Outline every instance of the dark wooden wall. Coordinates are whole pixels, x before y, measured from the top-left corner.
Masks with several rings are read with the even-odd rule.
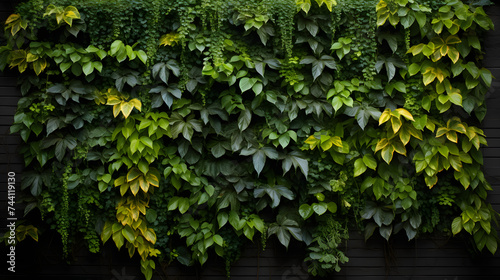
[[[407,242],[403,236],[398,236],[389,243],[379,237],[373,237],[366,244],[359,233],[351,233],[351,238],[346,244],[346,253],[350,260],[339,272],[326,279],[352,279],[375,280],[389,279],[436,280],[493,280],[500,279],[500,252],[493,256],[486,252],[479,255],[469,253],[470,245],[467,240],[442,238],[424,239]],[[143,279],[140,272],[138,259],[129,259],[125,249],[118,253],[110,242],[104,247],[101,254],[90,254],[84,248],[78,248],[72,253],[73,259],[70,265],[60,259],[61,246],[56,235],[43,235],[38,243],[28,240],[19,244],[16,255],[16,273],[7,272],[5,262],[6,248],[0,245],[0,279],[26,279],[36,277],[46,277],[52,279],[126,279],[130,280]],[[296,245],[287,251],[280,245],[271,241],[263,251],[257,243],[244,250],[241,259],[232,265],[231,279],[242,280],[258,279],[293,280],[308,280],[314,278],[307,275],[307,267],[303,264],[303,247]],[[17,135],[9,135],[9,127],[12,123],[17,101],[20,97],[14,74],[6,71],[0,78],[0,232],[5,229],[7,172],[15,171],[19,182],[22,169],[22,160],[15,151],[20,139]],[[486,175],[494,190],[490,195],[490,200],[496,210],[500,213],[500,80],[495,80],[487,98],[488,113],[482,126],[487,136],[489,146],[483,149]],[[171,280],[178,279],[186,280],[197,279],[212,280],[225,278],[225,265],[222,259],[215,258],[202,268],[194,267],[169,266],[154,278]],[[498,29],[488,34],[485,44],[485,66],[491,70],[494,76],[500,79],[500,4],[486,8]],[[0,21],[6,19],[17,1],[0,1]]]

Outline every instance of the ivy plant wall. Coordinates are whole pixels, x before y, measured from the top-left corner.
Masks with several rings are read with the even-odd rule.
[[[496,213],[486,200],[490,186],[483,176],[481,146],[487,143],[479,125],[485,114],[484,97],[493,77],[482,65],[481,34],[493,27],[483,8],[490,1],[428,0],[247,0],[193,0],[109,1],[31,0],[20,4],[5,24],[5,39],[0,50],[0,65],[18,71],[22,96],[11,131],[24,139],[21,151],[26,163],[22,184],[25,194],[25,220],[17,227],[19,240],[51,229],[59,232],[65,257],[70,257],[72,245],[85,241],[90,252],[99,252],[103,243],[113,242],[117,248],[141,257],[141,268],[147,279],[151,278],[157,265],[178,261],[185,265],[202,264],[217,254],[225,259],[229,268],[246,242],[262,242],[275,237],[284,247],[293,242],[305,242],[307,250],[306,262],[312,275],[327,275],[349,260],[339,246],[353,230],[363,230],[366,238],[378,233],[387,240],[396,234],[404,234],[410,239],[434,233],[470,236],[478,250],[497,251]]]

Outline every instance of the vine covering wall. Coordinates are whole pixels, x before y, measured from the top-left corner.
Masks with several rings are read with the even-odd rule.
[[[0,67],[17,69],[22,96],[11,131],[20,135],[24,141],[21,151],[26,165],[22,183],[25,218],[17,227],[19,241],[51,229],[60,233],[64,257],[71,259],[71,246],[84,240],[90,252],[98,252],[104,242],[114,242],[118,248],[141,256],[141,269],[148,280],[158,266],[177,261],[185,265],[202,264],[217,254],[226,260],[228,274],[245,242],[260,242],[264,247],[268,238],[276,238],[284,247],[295,241],[307,244],[306,262],[312,275],[327,275],[348,261],[340,246],[352,230],[363,230],[367,239],[376,233],[388,240],[395,234],[404,234],[410,239],[433,233],[470,236],[479,251],[497,252],[496,213],[486,201],[490,187],[482,172],[481,146],[487,143],[479,125],[485,114],[484,96],[493,79],[490,71],[482,67],[482,32],[494,27],[482,8],[490,1],[366,0],[260,0],[238,1],[206,0],[101,1],[33,0],[21,3],[5,23],[5,39],[0,50]]]

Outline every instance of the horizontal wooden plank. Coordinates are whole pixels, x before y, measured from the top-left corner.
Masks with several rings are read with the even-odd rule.
[[[500,128],[483,128],[483,130],[485,134],[487,137],[487,139],[492,138],[500,138]]]
[[[18,97],[10,96],[11,97],[4,96],[0,96],[0,109],[7,108],[17,108],[17,104],[19,99]]]
[[[500,138],[491,138],[487,137],[486,139],[487,139],[488,146],[484,147],[483,146],[483,150],[485,148],[491,148],[500,147]]]
[[[11,126],[14,122],[14,117],[12,116],[3,116],[5,117],[0,117],[0,126]]]
[[[18,145],[11,145],[2,143],[2,141],[0,141],[0,154],[5,155],[17,154]]]
[[[0,134],[0,150],[4,148],[1,148],[2,145],[12,145],[16,146],[20,144],[22,141],[21,137],[17,134],[11,134],[7,135],[3,134],[4,135]]]
[[[14,106],[11,107],[7,106],[1,106],[0,109],[0,118],[3,117],[8,116],[9,118],[13,116],[14,116],[15,113],[17,108]]]
[[[456,258],[452,256],[445,258],[427,258],[428,254],[419,254],[412,258],[407,258],[395,256],[393,266],[402,267],[430,267],[428,268],[437,267],[458,267],[457,271],[464,269],[488,269],[491,265],[495,266],[492,262],[472,263],[470,258]],[[351,257],[350,260],[342,267],[378,267],[386,265],[386,260],[382,258]]]
[[[23,170],[24,166],[24,159],[20,156],[16,154],[15,155],[11,155],[3,156],[3,154],[0,158],[0,173],[7,173],[11,171],[18,172],[20,173]]]
[[[12,125],[0,125],[0,135],[6,137],[4,136],[17,135],[19,134],[10,134],[10,126]]]
[[[21,95],[18,89],[14,87],[8,86],[3,86],[3,84],[0,84],[1,85],[0,88],[0,96],[2,96],[4,98],[20,98],[21,96]]]
[[[471,269],[463,270],[459,270],[459,267],[439,267],[431,268],[427,267],[424,269],[416,267],[395,267],[387,271],[389,275],[414,276],[432,276],[453,277],[458,275],[462,277],[463,276],[476,276],[480,275],[487,276],[487,275],[494,276],[498,276],[493,269],[489,271]],[[384,267],[374,268],[358,267],[355,269],[348,269],[344,268],[339,274],[348,273],[349,277],[354,277],[358,276],[361,277],[377,275],[382,276],[385,271]]]
[[[500,57],[499,57],[495,55],[486,55],[484,56],[488,59],[485,59],[486,62],[484,66],[488,68],[491,67],[499,67],[500,65]],[[491,46],[491,43],[484,47],[485,54],[493,54],[496,52],[497,54],[500,50],[498,47],[495,47]]]
[[[483,157],[487,158],[492,157],[500,157],[500,147],[496,147],[488,146],[490,147],[483,148]]]
[[[17,79],[18,75],[17,71],[13,70],[8,70],[8,68],[6,68],[4,72],[1,72],[0,70],[0,85],[7,87],[17,87],[18,85],[18,81]],[[19,94],[20,96],[20,92],[19,90]]]

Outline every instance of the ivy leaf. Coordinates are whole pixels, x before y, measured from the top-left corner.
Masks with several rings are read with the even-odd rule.
[[[187,198],[179,198],[178,203],[178,208],[180,213],[183,214],[187,212],[190,206],[189,199]]]
[[[378,59],[375,65],[375,68],[378,74],[381,70],[384,65],[386,70],[388,81],[391,81],[395,76],[397,67],[399,68],[406,69],[406,65],[401,59],[401,58],[393,56],[388,58],[385,58],[387,57],[380,55],[382,56],[378,56]]]
[[[133,229],[128,225],[126,225],[121,231],[122,235],[131,243],[134,243],[135,239],[135,233]]]
[[[65,124],[60,120],[62,119],[56,118],[50,118],[47,122],[47,128],[46,126],[47,136],[48,136],[53,132],[57,130],[59,128],[63,126]]]
[[[125,47],[126,53],[129,59],[130,60],[134,60],[136,57],[136,53],[134,52],[132,47],[128,45],[126,46]]]
[[[243,149],[240,153],[240,155],[249,156],[247,155],[252,155],[252,159],[254,167],[258,174],[259,176],[265,164],[267,156],[268,157],[272,159],[278,159],[279,154],[278,153],[275,148],[269,147],[264,147],[260,149],[251,148],[247,149]]]
[[[449,100],[454,104],[460,106],[462,106],[462,95],[456,92],[452,92],[447,95],[451,98]]]
[[[333,57],[326,55],[324,55],[317,59],[313,56],[307,56],[303,58],[300,62],[300,64],[312,64],[312,70],[313,80],[316,80],[322,73],[325,67],[325,66],[329,68],[334,70],[337,69],[336,64],[336,63]]]
[[[249,108],[245,108],[245,110],[242,110],[239,117],[238,118],[238,127],[240,131],[244,131],[250,124],[252,117],[252,113]]]
[[[240,219],[240,218],[237,212],[233,210],[231,210],[229,215],[229,219],[228,220],[231,225],[236,231],[240,230],[244,227],[245,223],[245,220]]]
[[[282,161],[282,167],[284,175],[286,173],[290,170],[292,165],[294,166],[295,170],[299,167],[302,173],[307,179],[309,169],[308,168],[308,160],[304,158],[303,154],[297,151],[292,151],[286,155]]]
[[[451,227],[452,227],[452,231],[453,235],[455,235],[459,233],[462,229],[462,218],[460,217],[455,217],[453,221]]]
[[[125,50],[125,46],[122,41],[118,40],[115,40],[111,45],[110,51],[110,55],[113,56],[114,56],[120,52],[121,50]]]
[[[366,171],[367,167],[364,162],[362,158],[359,158],[355,161],[354,166],[354,177],[356,177],[362,174]]]
[[[275,31],[272,25],[265,23],[261,28],[257,29],[257,34],[258,34],[260,38],[262,43],[267,46],[267,42],[270,37],[275,35]]]
[[[168,81],[170,73],[167,68],[165,64],[166,63],[158,63],[153,66],[151,71],[153,78],[159,77],[161,81],[162,81],[166,84],[168,84]]]
[[[258,80],[259,79],[253,78],[244,77],[239,81],[239,85],[241,92],[244,92],[251,89],[255,85]]]
[[[292,235],[296,240],[302,241],[303,237],[302,232],[298,225],[297,221],[291,219],[281,214],[277,218],[277,222],[270,225],[268,229],[268,236],[275,234],[282,245],[288,248],[289,243]]]
[[[377,164],[377,162],[375,158],[370,154],[367,154],[363,156],[363,161],[366,166],[371,169],[376,170]]]
[[[212,154],[215,158],[219,158],[223,156],[225,154],[226,150],[221,142],[218,142],[216,145],[211,148],[211,152]]]
[[[171,123],[170,121],[171,128],[172,138],[177,138],[181,133],[185,139],[191,142],[192,137],[195,131],[200,132],[202,131],[202,121],[194,119],[195,115],[190,115],[185,121],[183,118],[178,112],[174,112],[171,117]]]
[[[219,226],[219,228],[221,228],[227,223],[229,215],[225,212],[219,212],[218,216],[217,214],[217,219]]]
[[[378,120],[381,116],[381,112],[377,109],[364,102],[362,103],[357,102],[352,106],[354,107],[346,107],[344,113],[349,116],[354,117],[355,117],[357,121],[359,126],[364,130],[368,122],[370,117],[374,119],[374,120]]]
[[[393,53],[394,53],[397,51],[398,45],[397,40],[397,36],[391,33],[387,32],[382,32],[378,34],[377,38],[380,44],[381,43],[382,43],[384,39],[388,44]]]
[[[89,75],[93,72],[94,68],[94,67],[91,61],[84,63],[82,67],[82,69],[83,73],[87,76]]]
[[[278,238],[278,239],[282,245],[283,245],[288,248],[288,247],[291,237],[290,233],[285,229],[287,228],[279,227],[276,234]]]
[[[152,228],[148,228],[144,233],[144,238],[148,241],[153,244],[156,243],[157,238],[155,233],[153,229]]]
[[[323,69],[325,68],[325,64],[321,61],[317,60],[314,62],[313,63],[312,72],[313,76],[313,80],[317,80],[315,79],[318,78],[321,73],[323,73]]]
[[[117,247],[119,251],[122,246],[123,246],[124,242],[124,237],[122,233],[120,232],[116,232],[115,231],[112,236],[114,242]]]
[[[379,227],[379,231],[382,237],[384,237],[387,241],[389,240],[393,230],[393,226],[391,225],[383,225]]]
[[[304,220],[309,219],[307,218],[311,217],[314,212],[314,211],[310,205],[306,204],[302,204],[299,208],[299,213]]]
[[[256,171],[259,176],[261,172],[262,171],[266,161],[266,155],[264,151],[262,150],[258,150],[253,154],[252,158],[253,164]]]
[[[493,254],[497,251],[498,243],[495,235],[492,235],[490,234],[484,237],[487,238],[486,242],[486,246],[489,251]]]
[[[112,223],[108,221],[106,221],[106,222],[101,233],[101,239],[103,243],[104,244],[111,236],[113,232],[112,231]]]
[[[222,247],[224,245],[224,241],[222,237],[218,234],[217,234],[213,236],[213,239],[216,244]]]
[[[312,204],[312,208],[316,214],[321,215],[322,215],[326,212],[328,208],[327,209],[327,204],[325,202],[322,202],[318,203],[314,203]]]
[[[28,187],[30,188],[30,191],[33,196],[39,196],[42,192],[42,187],[44,183],[44,175],[38,173],[32,172],[24,172],[21,185],[23,190]]]
[[[183,96],[181,91],[177,86],[177,84],[171,84],[171,85],[167,87],[163,86],[158,86],[153,88],[148,92],[151,93],[158,93],[160,94],[153,97],[152,106],[153,108],[157,108],[160,107],[164,102],[170,109],[173,103],[174,99],[174,98],[179,99]]]
[[[271,207],[272,208],[276,208],[279,204],[282,196],[290,200],[293,200],[295,196],[293,192],[289,189],[284,186],[280,185],[264,185],[266,186],[259,187],[254,190],[254,197],[258,198],[263,197],[265,193],[266,194],[270,197],[272,202]]]

